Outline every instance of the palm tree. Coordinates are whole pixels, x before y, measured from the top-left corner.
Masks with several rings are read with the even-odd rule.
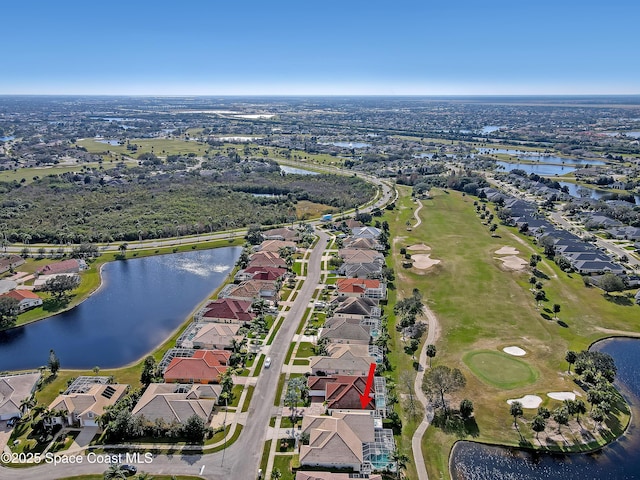
[[[276,468],[272,471],[271,475],[271,479],[274,480],[279,480],[282,478],[282,474],[280,470],[277,468]]]
[[[546,421],[542,416],[538,415],[536,415],[533,420],[532,423],[532,430],[537,433],[536,434],[536,438],[539,442],[539,433],[545,430],[546,426]]]
[[[111,464],[109,468],[104,472],[104,480],[124,480],[127,478],[126,471],[122,469],[122,466],[118,464]]]
[[[518,401],[515,401],[511,403],[510,409],[510,413],[514,418],[514,425],[519,432],[519,430],[517,422],[517,418],[522,416],[523,414],[523,408],[522,403]]]
[[[27,398],[22,400],[19,407],[22,414],[23,415],[24,415],[33,408],[36,404],[37,403],[35,398],[32,394],[31,396]]]
[[[396,448],[392,453],[391,457],[395,465],[396,469],[396,476],[399,480],[402,475],[402,471],[405,470],[410,460],[409,457]]]
[[[569,365],[568,369],[568,373],[570,373],[571,365],[575,363],[577,359],[577,353],[574,351],[568,351],[565,357],[565,359],[568,363]]]

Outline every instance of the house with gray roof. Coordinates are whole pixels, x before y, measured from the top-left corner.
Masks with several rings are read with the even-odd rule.
[[[300,453],[300,464],[304,466],[337,469],[346,469],[366,474],[392,467],[391,454],[395,447],[392,430],[378,428],[373,416],[366,412],[360,413],[344,413],[336,412],[331,416],[304,416],[301,433],[309,435],[309,444],[301,446]]]
[[[21,418],[23,413],[21,409],[21,405],[23,401],[29,399],[35,390],[41,375],[38,371],[23,374],[0,376],[0,420],[7,420],[16,417]]]
[[[152,383],[147,388],[132,411],[132,415],[141,416],[150,421],[161,419],[170,424],[171,422],[183,423],[193,415],[199,416],[206,424],[210,422],[216,401],[221,392],[221,387],[217,385],[193,385],[158,383]]]

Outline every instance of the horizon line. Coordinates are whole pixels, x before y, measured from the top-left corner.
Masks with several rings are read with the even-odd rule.
[[[390,98],[397,97],[440,97],[466,98],[489,97],[502,97],[506,98],[519,97],[640,97],[640,93],[523,93],[495,94],[481,93],[459,94],[386,94],[320,93],[279,94],[273,93],[251,93],[243,94],[239,93],[233,94],[226,93],[222,94],[208,93],[191,94],[187,93],[164,94],[112,93],[0,93],[0,97],[145,97],[168,98],[201,97],[277,97],[281,98],[334,97],[386,97]]]

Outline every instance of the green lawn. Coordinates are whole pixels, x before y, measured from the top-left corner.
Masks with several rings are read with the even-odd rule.
[[[530,269],[515,271],[505,269],[494,252],[505,246],[517,248],[519,256],[527,262],[532,253],[541,253],[529,238],[519,235],[516,229],[500,225],[494,238],[475,213],[473,203],[476,199],[453,191],[431,190],[432,198],[420,212],[422,226],[406,231],[406,221],[414,222],[413,215],[416,205],[409,196],[409,188],[400,187],[401,194],[395,210],[385,212],[385,217],[390,223],[397,291],[390,291],[389,305],[393,305],[396,298],[408,297],[414,288],[418,288],[425,301],[437,316],[441,328],[434,365],[443,364],[462,371],[467,381],[466,388],[450,399],[454,407],[464,397],[473,400],[478,430],[477,441],[518,446],[519,436],[513,429],[506,400],[529,394],[542,394],[553,391],[580,391],[580,387],[565,373],[567,366],[564,357],[567,350],[582,350],[598,339],[610,335],[609,330],[637,335],[638,307],[621,305],[609,300],[600,290],[585,287],[580,276],[561,272],[553,262],[544,258],[537,268],[548,278],[542,280],[548,301],[538,310],[529,287]],[[537,375],[519,386],[511,384],[509,389],[479,378],[462,359],[468,352],[483,351],[500,352],[504,346],[519,346],[528,352],[525,361]],[[448,473],[448,457],[451,445],[458,438],[431,427],[423,439],[423,448],[430,477],[438,478]],[[400,248],[422,243],[431,247],[431,257],[442,262],[428,270],[406,269],[401,266]],[[406,356],[397,347],[389,356],[395,374],[405,370],[401,365],[407,363]],[[560,323],[545,311],[555,303],[561,304]],[[621,410],[618,424],[626,425],[629,417]],[[534,437],[529,428],[522,430],[524,436],[530,440]],[[412,430],[406,422],[403,426],[402,442],[405,446],[405,429]],[[553,409],[561,404],[550,399],[547,406]],[[392,339],[398,340],[393,328],[389,328]],[[531,414],[525,411],[525,416],[529,422]],[[605,441],[597,433],[598,441]]]
[[[296,358],[307,358],[312,356],[315,354],[313,349],[314,345],[312,343],[308,342],[300,342],[296,355]]]
[[[463,361],[475,375],[489,385],[504,389],[510,389],[534,383],[538,377],[538,372],[527,363],[519,359],[514,358],[504,353],[492,351],[475,351],[467,353],[463,358]]]

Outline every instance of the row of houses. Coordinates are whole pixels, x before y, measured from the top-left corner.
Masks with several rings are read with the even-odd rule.
[[[484,188],[485,193],[493,202],[500,199],[504,202],[504,206],[510,213],[511,224],[516,226],[539,239],[547,237],[553,240],[553,247],[556,256],[561,256],[567,259],[575,271],[583,275],[600,275],[606,273],[611,273],[622,276],[625,274],[625,269],[617,263],[606,253],[600,250],[596,246],[565,230],[558,228],[538,212],[536,205],[521,199],[514,198],[490,188]]]
[[[277,301],[277,283],[287,272],[286,265],[277,252],[269,251],[279,239],[267,240],[266,250],[256,252],[251,256],[249,265],[236,277],[238,283],[228,285],[220,294],[218,299],[210,301],[194,316],[194,320],[176,342],[176,347],[166,353],[158,366],[164,382],[150,384],[131,411],[132,415],[141,416],[150,421],[163,421],[168,424],[185,422],[191,415],[196,415],[206,422],[210,422],[222,389],[218,382],[230,366],[231,350],[245,339],[239,333],[240,329],[251,322],[256,316],[252,306],[258,300]],[[127,391],[128,385],[110,385],[105,377],[80,377],[49,406],[56,414],[48,422],[66,425],[95,426],[97,417],[103,413],[106,406],[115,404]]]
[[[214,407],[221,390],[219,385],[180,384],[174,383],[152,383],[147,388],[134,407],[131,413],[135,416],[141,416],[150,421],[163,421],[168,424],[183,423],[194,414],[207,423],[211,421]],[[104,413],[105,409],[124,397],[129,390],[129,385],[109,383],[109,377],[99,376],[80,376],[47,407],[51,413],[44,421],[48,425],[58,424],[63,426],[92,427],[99,426],[98,418]]]
[[[303,468],[296,474],[296,480],[354,478],[344,474],[304,471],[304,467],[342,469],[351,470],[363,478],[382,478],[372,472],[395,469],[390,454],[395,448],[392,430],[383,428],[383,419],[388,415],[386,382],[384,377],[376,376],[367,401],[365,397],[368,373],[372,364],[378,365],[383,362],[383,352],[373,342],[380,332],[381,312],[379,301],[386,298],[386,286],[381,279],[384,257],[377,241],[380,231],[375,228],[362,226],[352,220],[351,235],[344,237],[338,256],[343,261],[337,273],[345,277],[336,281],[333,298],[326,304],[315,305],[326,308],[327,318],[318,335],[318,345],[322,345],[323,355],[310,357],[307,385],[312,404],[321,404],[326,415],[305,415],[300,430],[310,438],[308,444],[300,447],[300,463]]]
[[[79,259],[69,259],[62,261],[48,264],[36,270],[35,274],[30,275],[25,272],[19,272],[7,279],[0,280],[0,297],[11,298],[18,301],[19,314],[28,310],[42,305],[43,301],[41,297],[34,292],[34,290],[41,290],[49,279],[53,278],[60,275],[76,275],[87,268],[86,261]],[[22,257],[15,255],[7,255],[0,258],[0,274],[12,271],[25,263]],[[26,282],[33,279],[33,285],[25,286]]]

